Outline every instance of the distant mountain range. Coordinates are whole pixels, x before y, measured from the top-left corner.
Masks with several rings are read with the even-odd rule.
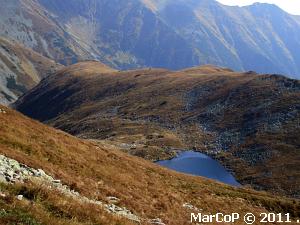
[[[237,177],[242,184],[248,184],[256,188],[300,198],[299,154],[300,132],[300,81],[289,79],[282,76],[268,75],[260,75],[252,72],[238,73],[231,70],[212,66],[205,66],[192,68],[181,71],[170,71],[163,69],[148,69],[125,71],[115,71],[97,62],[84,62],[67,67],[57,73],[42,80],[40,84],[18,100],[15,105],[18,110],[28,116],[41,121],[85,139],[104,140],[116,145],[128,153],[148,159],[155,160],[169,158],[174,155],[173,149],[197,149],[212,154],[235,172]]]
[[[115,68],[122,69],[141,67],[161,67],[171,69],[179,69],[204,64],[211,64],[222,66],[241,71],[253,70],[262,73],[278,73],[300,78],[300,17],[290,15],[274,5],[258,3],[247,7],[237,7],[225,6],[213,0],[70,0],[66,1],[56,0],[0,0],[0,35],[17,41],[45,56],[53,59],[57,62],[67,65],[85,59],[97,59]]]

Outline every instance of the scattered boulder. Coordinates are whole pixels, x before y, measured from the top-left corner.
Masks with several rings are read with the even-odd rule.
[[[7,113],[5,110],[0,108],[0,113],[5,114]]]
[[[203,210],[196,207],[189,203],[184,203],[183,205],[183,209],[184,208],[191,210],[196,211],[198,212]]]
[[[111,203],[116,203],[120,202],[120,199],[116,197],[110,196],[108,197],[107,198],[108,202]]]
[[[125,217],[126,218],[133,221],[139,222],[142,220],[137,216],[132,213],[132,212],[125,208],[120,207],[113,204],[107,204],[105,205],[104,205],[107,211],[114,214]]]
[[[142,221],[146,221],[151,224],[161,225],[165,225],[160,218],[154,219],[143,219],[136,215],[126,208],[115,205],[120,202],[119,198],[112,196],[107,197],[109,204],[105,204],[100,201],[90,199],[73,190],[66,185],[62,184],[61,180],[55,179],[47,174],[41,169],[35,169],[27,166],[16,161],[17,160],[10,159],[0,154],[0,182],[11,183],[15,183],[17,182],[22,183],[26,180],[35,180],[40,182],[44,184],[49,188],[57,190],[67,196],[84,203],[93,204],[97,205],[104,208],[108,212],[120,216],[124,217],[132,221],[140,223]],[[15,197],[20,201],[24,200],[24,195],[19,195]],[[5,197],[5,195],[0,192],[0,197]]]
[[[155,219],[148,220],[148,223],[152,224],[161,225],[165,225],[165,222],[164,224],[160,218],[157,218]]]
[[[18,195],[17,198],[20,202],[21,201],[23,200],[23,195]]]
[[[115,214],[136,222],[140,222],[141,220],[138,216],[134,214],[129,210],[123,207],[116,206],[114,203],[121,201],[116,197],[111,196],[107,198],[110,203],[108,204],[104,204],[101,202],[96,200],[92,200],[84,196],[81,196],[80,193],[76,192],[66,185],[63,185],[61,181],[52,177],[48,175],[41,169],[37,169],[31,168],[24,164],[19,163],[15,160],[7,158],[3,155],[0,155],[0,182],[11,183],[15,183],[17,182],[22,183],[26,180],[34,179],[42,183],[47,184],[47,187],[55,189],[59,191],[65,195],[72,198],[84,203],[94,204],[103,207],[107,211],[113,214]],[[16,197],[19,201],[23,200],[23,195],[19,195]],[[4,196],[0,191],[0,197]]]

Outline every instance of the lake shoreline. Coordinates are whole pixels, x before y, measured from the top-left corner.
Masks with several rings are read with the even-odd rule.
[[[220,163],[220,162],[209,155],[198,151],[186,150],[180,150],[176,152],[176,156],[171,159],[165,160],[159,160],[154,162],[157,164],[173,170],[184,173],[197,176],[206,177],[212,179],[234,186],[241,186],[241,185],[230,171]]]

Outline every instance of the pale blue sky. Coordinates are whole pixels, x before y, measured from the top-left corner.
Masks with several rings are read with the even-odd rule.
[[[229,5],[238,5],[240,6],[249,5],[256,2],[269,3],[275,4],[277,5],[286,11],[292,14],[299,15],[300,15],[300,0],[216,0],[224,4]]]

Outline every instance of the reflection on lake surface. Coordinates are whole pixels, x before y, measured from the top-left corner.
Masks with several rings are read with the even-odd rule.
[[[172,169],[176,171],[193,175],[206,177],[212,179],[234,186],[241,186],[235,179],[232,174],[227,171],[220,163],[208,156],[199,152],[189,151],[179,153],[177,157],[170,160],[158,161],[156,163],[162,166]]]

